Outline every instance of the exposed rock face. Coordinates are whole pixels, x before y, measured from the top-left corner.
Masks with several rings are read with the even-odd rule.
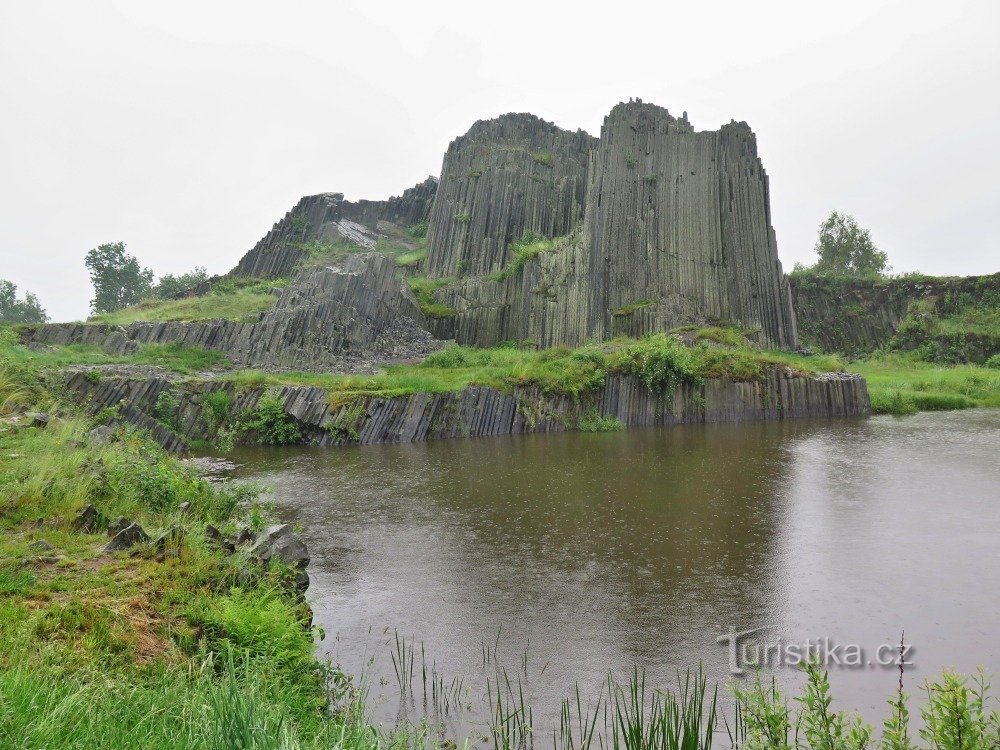
[[[424,329],[424,318],[408,286],[399,277],[394,260],[385,254],[351,254],[341,265],[310,268],[300,271],[294,284],[282,290],[275,305],[250,324],[223,320],[200,323],[169,322],[132,324],[127,327],[78,324],[58,324],[25,329],[22,340],[53,344],[89,343],[122,350],[137,343],[178,343],[222,351],[237,365],[281,369],[333,369],[343,371],[368,371],[389,361],[420,358],[442,346]]]
[[[918,318],[932,311],[938,315],[952,315],[967,307],[990,309],[1000,305],[1000,273],[986,276],[920,279],[835,279],[808,277],[792,278],[791,285],[803,341],[808,345],[853,356],[868,354],[896,339],[896,344],[903,349],[924,346],[937,353],[939,361],[951,361],[981,363],[1000,350],[1000,339],[986,334],[915,331],[913,336],[897,336],[901,324],[912,307]]]
[[[240,262],[228,276],[270,278],[288,276],[309,255],[308,248],[311,243],[349,243],[370,250],[374,250],[385,223],[406,228],[427,219],[437,187],[437,180],[429,176],[425,181],[405,191],[401,196],[382,201],[361,200],[355,203],[345,200],[342,193],[326,193],[302,198]]]
[[[588,153],[597,140],[582,131],[569,132],[529,114],[511,114],[475,123],[467,134],[452,141],[445,156],[441,178],[430,216],[429,247],[426,269],[430,276],[482,275],[501,270],[511,259],[509,244],[529,230],[547,237],[566,235],[583,220]]]
[[[339,192],[305,197],[230,271],[230,277],[295,277],[294,285],[282,291],[274,307],[254,322],[142,323],[127,327],[55,325],[27,330],[25,344],[96,343],[115,353],[130,353],[143,343],[179,342],[225,352],[236,365],[276,369],[366,371],[391,360],[419,358],[449,339],[487,347],[504,340],[528,341],[543,347],[670,329],[687,324],[733,324],[755,331],[758,344],[794,350],[798,339],[789,288],[779,264],[770,216],[768,184],[748,125],[733,122],[717,131],[695,132],[685,115],[677,119],[659,106],[632,101],[616,106],[605,120],[599,140],[581,131],[567,131],[531,115],[511,114],[479,122],[449,145],[439,183],[433,177],[389,200],[349,202]],[[351,256],[340,265],[305,269],[317,245],[341,244],[372,250],[382,237],[405,242],[406,228],[427,220],[427,253],[418,271],[447,283],[433,295],[446,310],[439,318],[425,319],[390,256],[378,253]],[[558,241],[536,257],[516,259],[511,245],[528,231]]]
[[[569,147],[591,148],[586,180],[585,211],[581,222],[542,189],[516,191],[506,186],[514,179],[504,160],[494,167],[480,154],[528,154],[535,141],[517,151],[506,145],[505,118],[477,126],[450,148],[431,218],[431,249],[426,266],[429,275],[450,276],[463,269],[467,277],[437,293],[437,299],[458,311],[456,317],[431,324],[437,336],[485,346],[506,339],[530,340],[545,346],[664,330],[691,323],[725,322],[760,331],[758,341],[772,347],[795,348],[796,332],[789,288],[781,270],[770,215],[767,177],[757,156],[755,138],[746,123],[732,123],[717,131],[695,132],[685,117],[675,119],[664,109],[638,101],[616,106],[606,119],[598,143],[568,132],[547,133],[553,151],[551,171],[562,167],[564,184],[579,177],[579,152]],[[503,283],[480,276],[499,269],[511,259],[497,248],[498,238],[516,239],[526,227],[550,236],[577,231],[554,252],[544,253]],[[464,225],[456,226],[453,209],[487,204]],[[455,166],[484,165],[481,176],[459,180]],[[495,215],[487,198],[497,192],[503,196],[503,211]],[[508,219],[532,215],[533,224]],[[483,140],[496,138],[493,150]]]
[[[763,380],[752,383],[712,378],[699,385],[683,384],[668,395],[653,393],[635,377],[610,376],[604,387],[584,398],[546,395],[536,387],[519,387],[511,394],[476,385],[454,393],[420,393],[394,398],[364,396],[345,404],[331,406],[328,392],[321,387],[283,387],[279,394],[285,413],[293,418],[307,441],[325,446],[355,443],[372,444],[540,432],[558,432],[575,429],[585,414],[615,417],[628,427],[710,422],[730,422],[807,417],[851,417],[868,415],[870,406],[866,383],[860,376],[835,373],[804,378],[776,368]],[[108,379],[95,385],[80,371],[67,377],[67,386],[92,413],[117,404],[126,422],[151,411],[160,391],[148,388],[148,380]],[[202,415],[204,393],[221,389],[230,392],[233,415],[253,408],[266,391],[259,389],[236,390],[230,383],[211,382],[187,383],[176,393],[180,406],[178,418],[187,438],[211,439]],[[175,436],[163,445],[172,450],[184,442]]]

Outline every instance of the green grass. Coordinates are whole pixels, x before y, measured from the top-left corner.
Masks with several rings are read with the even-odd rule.
[[[338,375],[319,373],[240,371],[224,376],[242,389],[297,385],[326,388],[333,404],[345,403],[358,396],[397,397],[419,392],[440,393],[459,391],[471,385],[488,386],[508,393],[517,387],[536,386],[546,393],[578,397],[602,387],[610,373],[639,376],[654,391],[666,391],[684,381],[699,382],[704,378],[725,377],[742,381],[760,381],[774,367],[786,367],[797,373],[806,374],[844,369],[838,358],[831,356],[806,357],[789,353],[765,351],[748,348],[728,349],[700,344],[693,347],[685,346],[677,336],[656,334],[639,339],[623,338],[573,349],[561,347],[539,350],[507,346],[488,349],[451,345],[432,354],[419,364],[394,365],[375,375]]]
[[[521,273],[526,263],[537,258],[542,253],[554,251],[560,247],[565,238],[550,239],[540,236],[529,230],[524,233],[521,238],[510,244],[510,248],[512,255],[511,261],[501,270],[490,274],[487,278],[496,281],[502,281],[513,277]]]
[[[434,293],[438,290],[455,282],[455,278],[432,278],[420,276],[407,277],[407,281],[416,298],[421,311],[430,318],[446,318],[456,316],[456,312],[453,308],[435,301]]]
[[[39,351],[32,351],[18,344],[14,330],[0,331],[0,358],[24,368],[33,368],[38,370],[57,369],[73,365],[99,365],[132,364],[159,366],[180,374],[192,374],[208,370],[225,369],[230,366],[228,359],[220,352],[177,343],[161,344],[141,344],[139,351],[132,355],[118,356],[107,353],[97,345],[87,344],[53,345]]]
[[[612,317],[619,317],[630,316],[640,309],[651,306],[656,304],[656,301],[651,299],[639,299],[611,310]]]
[[[276,298],[274,292],[289,283],[287,279],[265,280],[248,279],[244,280],[227,280],[217,283],[210,292],[204,295],[170,300],[147,300],[135,306],[121,310],[92,316],[88,322],[125,326],[136,322],[178,321],[195,322],[220,319],[239,321],[249,321],[255,319],[274,304]]]
[[[250,589],[237,587],[247,553],[227,555],[204,535],[209,522],[229,534],[245,523],[259,529],[268,515],[253,485],[211,485],[175,461],[139,431],[119,427],[116,440],[105,445],[86,439],[92,424],[46,388],[37,364],[0,355],[0,403],[5,413],[57,405],[62,415],[42,430],[5,419],[0,425],[0,643],[0,744],[6,748],[315,748],[372,746],[380,741],[355,710],[330,713],[328,699],[350,707],[356,698],[341,673],[325,668],[314,659],[313,637],[300,604],[283,585],[290,571],[275,568],[261,573],[260,583]],[[152,544],[139,545],[132,554],[106,554],[107,534],[75,532],[70,520],[88,502],[108,521],[122,515],[139,522],[152,537],[179,523],[184,533],[159,553]],[[48,553],[32,549],[38,539],[52,546]]]
[[[994,369],[972,365],[948,366],[924,362],[912,356],[896,354],[870,358],[851,363],[848,369],[864,376],[868,384],[874,413],[906,414],[921,411],[970,408],[979,406],[1000,408],[1000,372]]]

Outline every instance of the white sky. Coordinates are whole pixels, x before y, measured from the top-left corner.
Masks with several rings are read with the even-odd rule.
[[[158,274],[183,272],[198,263],[213,273],[226,272],[302,195],[337,190],[350,198],[386,198],[439,171],[446,144],[477,120],[512,111],[529,111],[564,127],[598,134],[603,117],[616,102],[636,96],[688,115],[697,129],[714,129],[733,118],[751,123],[771,182],[773,218],[783,263],[810,262],[818,223],[833,209],[852,213],[870,230],[895,269],[950,275],[1000,271],[996,226],[1000,199],[1000,2],[978,2],[600,2],[210,2],[42,2],[3,0],[0,15],[0,275],[37,294],[55,321],[86,317],[91,291],[82,256],[99,243],[120,240]]]

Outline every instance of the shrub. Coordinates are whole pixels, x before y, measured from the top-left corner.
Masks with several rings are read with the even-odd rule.
[[[670,392],[683,381],[696,383],[701,381],[692,352],[689,348],[685,346],[679,337],[674,335],[656,334],[636,341],[609,355],[609,359],[612,369],[639,377],[651,391],[659,393]]]
[[[554,156],[548,152],[536,152],[531,154],[533,160],[543,166],[552,168],[554,164]]]
[[[984,362],[984,366],[988,368],[996,369],[1000,369],[1000,353],[991,356]]]
[[[152,412],[153,417],[162,424],[175,432],[180,432],[179,415],[179,405],[176,397],[171,390],[164,390],[159,395],[153,407]]]
[[[286,445],[301,442],[302,438],[300,430],[292,417],[285,413],[282,401],[277,395],[265,394],[258,402],[256,407],[247,418],[240,423],[243,430],[256,432],[259,443],[267,445]]]
[[[623,430],[624,425],[617,417],[611,416],[603,416],[594,411],[592,411],[583,415],[580,419],[578,425],[578,429],[583,432],[611,432]]]

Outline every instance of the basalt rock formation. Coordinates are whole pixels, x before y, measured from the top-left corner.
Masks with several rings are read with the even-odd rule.
[[[425,181],[403,192],[401,196],[382,201],[361,200],[355,203],[345,200],[342,193],[329,193],[303,197],[240,261],[227,276],[269,278],[288,276],[310,255],[310,248],[326,243],[345,243],[369,250],[375,250],[379,238],[399,227],[408,227],[427,220],[437,188],[437,180],[429,176]]]
[[[863,356],[881,348],[907,351],[921,348],[924,357],[934,361],[949,363],[981,363],[1000,352],[1000,337],[987,326],[978,327],[973,323],[962,326],[940,325],[940,319],[972,312],[972,318],[989,319],[1000,306],[1000,273],[984,276],[875,279],[826,278],[809,275],[793,275],[791,285],[803,343],[830,352],[838,352],[852,356]]]
[[[689,324],[727,323],[756,331],[761,344],[779,348],[795,348],[796,330],[789,289],[781,269],[770,214],[767,178],[757,154],[754,135],[745,123],[732,123],[717,131],[696,132],[684,116],[676,119],[661,107],[636,101],[616,106],[607,117],[597,142],[564,131],[561,140],[549,133],[548,167],[555,185],[574,184],[584,148],[588,153],[583,219],[573,224],[566,202],[553,201],[551,185],[536,174],[544,168],[520,158],[524,190],[504,190],[504,216],[534,216],[533,225],[518,221],[506,235],[508,242],[525,229],[548,225],[569,234],[507,279],[495,273],[515,261],[513,249],[496,248],[497,229],[485,240],[482,231],[493,220],[494,205],[479,196],[492,194],[494,184],[509,185],[514,180],[509,159],[491,169],[482,158],[498,140],[497,130],[479,124],[450,147],[431,218],[431,247],[425,271],[431,276],[461,278],[437,291],[437,298],[457,314],[431,323],[436,336],[474,345],[490,345],[502,340],[526,340],[545,346],[665,330]],[[456,234],[456,215],[486,250],[474,257],[463,245],[460,253],[439,238]],[[531,116],[517,115],[494,121],[510,130],[513,122],[535,123]],[[471,178],[451,165],[479,165]],[[524,154],[540,145],[536,138],[518,152]],[[505,142],[494,146],[506,155],[512,146]],[[465,203],[454,201],[454,194],[471,195]]]
[[[142,344],[178,343],[223,351],[235,365],[273,369],[317,369],[364,373],[390,361],[420,359],[441,346],[423,327],[423,316],[409,287],[399,277],[392,257],[374,253],[348,256],[340,265],[301,269],[292,285],[280,290],[276,304],[253,322],[218,320],[201,323],[166,322],[134,323],[126,327],[82,324],[53,324],[26,329],[21,336],[36,344],[99,344],[112,354],[127,354]]]
[[[806,377],[776,368],[760,381],[744,382],[723,378],[709,379],[700,384],[683,383],[669,393],[653,393],[639,379],[629,376],[610,376],[602,388],[583,399],[543,393],[537,386],[517,387],[512,394],[477,385],[454,393],[418,393],[397,397],[362,396],[343,404],[331,404],[328,392],[323,388],[286,386],[277,393],[286,414],[294,420],[305,441],[324,446],[348,444],[374,444],[576,430],[583,418],[597,416],[617,418],[626,427],[818,417],[865,417],[871,408],[864,378],[839,372]],[[212,426],[218,415],[206,420],[206,393],[223,390],[229,393],[230,417],[251,411],[268,391],[263,388],[241,389],[226,381],[190,381],[175,383],[163,378],[89,377],[86,368],[66,374],[66,386],[91,414],[115,407],[127,422],[151,429],[154,438],[170,451],[185,450],[184,439],[148,417],[161,394],[169,391],[178,405],[176,417],[181,433],[189,439],[213,440]]]
[[[238,365],[291,369],[364,369],[402,357],[417,357],[449,340],[482,347],[513,339],[543,347],[706,324],[738,325],[763,346],[792,350],[798,343],[789,287],[781,269],[770,214],[768,180],[758,156],[754,135],[745,123],[731,123],[716,131],[696,131],[687,120],[655,105],[632,101],[617,105],[606,118],[599,138],[566,130],[528,114],[510,114],[477,123],[448,147],[439,181],[432,177],[388,201],[350,201],[337,192],[305,197],[227,274],[232,279],[293,277],[295,282],[257,322],[150,323],[109,330],[36,328],[25,340],[64,343],[89,340],[115,348],[176,341],[222,350]],[[405,273],[429,277],[434,288],[419,306],[399,278]],[[395,268],[391,251],[419,250],[409,266]]]

